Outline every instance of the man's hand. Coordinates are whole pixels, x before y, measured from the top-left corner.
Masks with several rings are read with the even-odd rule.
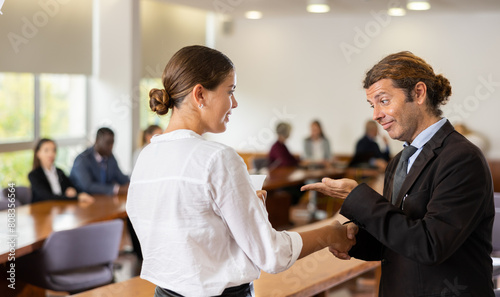
[[[357,234],[357,229],[350,227],[346,225],[341,225],[338,221],[334,221],[333,225],[335,229],[335,239],[333,243],[329,248],[330,252],[331,252],[337,257],[341,259],[350,259],[348,252],[356,242],[355,237],[356,232]]]
[[[322,193],[328,196],[336,198],[345,199],[349,194],[358,184],[357,182],[351,179],[344,178],[340,179],[323,178],[321,183],[315,183],[306,185],[301,188],[301,191],[314,190]]]
[[[95,201],[94,197],[84,192],[78,194],[78,201],[84,204],[91,204]]]
[[[351,222],[343,226],[346,228],[347,238],[355,241],[355,236],[358,232],[359,230],[357,225]],[[338,250],[335,246],[329,246],[329,251],[338,258],[344,260],[348,260],[351,258],[348,253],[348,251],[346,252],[342,252]]]

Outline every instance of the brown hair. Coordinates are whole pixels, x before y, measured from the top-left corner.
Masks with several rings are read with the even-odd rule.
[[[413,100],[410,94],[418,82],[424,82],[427,88],[427,105],[430,112],[436,116],[441,116],[442,112],[439,106],[446,104],[451,94],[451,86],[449,80],[440,74],[436,75],[432,67],[421,58],[408,51],[398,52],[400,53],[391,54],[383,59],[367,72],[366,76],[363,82],[363,87],[367,89],[376,82],[382,79],[391,79],[396,88],[404,89],[406,96],[406,100],[410,102]]]
[[[142,135],[142,139],[141,145],[143,146],[148,143],[146,143],[146,137],[147,135],[151,135],[153,134],[155,130],[162,129],[160,126],[154,124],[149,126],[143,131]]]
[[[39,158],[37,156],[38,151],[40,150],[42,145],[45,143],[50,142],[54,143],[54,145],[56,145],[54,141],[51,139],[45,138],[41,138],[43,139],[40,139],[35,147],[34,151],[33,166],[32,170],[39,168],[41,165]],[[57,146],[56,147],[57,149]]]
[[[174,107],[179,107],[186,95],[190,93],[195,85],[200,84],[205,88],[209,90],[213,90],[218,87],[227,76],[234,70],[234,66],[231,60],[224,54],[216,50],[203,46],[196,45],[182,48],[173,56],[167,64],[163,73],[162,78],[164,89],[152,89],[149,93],[150,98],[149,102],[151,110],[155,112],[159,115],[167,114],[169,109]]]
[[[320,132],[320,136],[321,138],[325,138],[322,128],[322,126],[319,120],[313,120],[311,124],[314,124],[318,126]]]

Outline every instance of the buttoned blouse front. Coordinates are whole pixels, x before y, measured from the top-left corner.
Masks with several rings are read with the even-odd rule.
[[[140,154],[132,174],[127,200],[127,212],[140,241],[144,259],[141,273],[141,277],[161,287],[172,290],[184,296],[207,296],[220,295],[225,288],[250,282],[258,278],[261,270],[271,273],[277,273],[290,267],[297,259],[302,248],[302,241],[299,233],[274,230],[268,221],[266,208],[256,195],[244,163],[235,150],[222,144],[206,140],[191,130],[177,130],[153,137],[151,143]]]

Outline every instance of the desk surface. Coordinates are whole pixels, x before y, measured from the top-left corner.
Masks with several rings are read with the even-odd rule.
[[[286,271],[276,274],[268,274],[263,272],[258,280],[254,281],[255,293],[256,297],[301,296],[312,296],[349,280],[361,274],[375,269],[380,266],[380,262],[367,262],[355,259],[347,261],[339,260],[329,253],[328,249],[324,249],[297,261],[291,268]],[[74,296],[81,297],[93,297],[110,296],[133,297],[149,297],[154,295],[155,285],[145,280],[136,277],[126,281],[106,286],[82,293]],[[293,231],[304,231],[330,223],[334,219],[345,221],[344,217],[337,215],[334,218],[293,229]]]
[[[71,229],[95,222],[109,220],[117,218],[126,218],[126,213],[125,208],[126,196],[112,196],[94,195],[95,199],[95,203],[86,205],[73,201],[45,201],[23,206],[16,207],[16,226],[17,242],[16,257],[28,254],[40,248],[45,240],[52,232],[57,231]],[[0,211],[0,222],[5,222],[0,224],[0,242],[7,242],[8,235],[7,220],[8,211]],[[5,244],[0,245],[0,263],[4,263],[8,260],[9,247]]]
[[[289,186],[299,185],[303,184],[307,180],[314,179],[319,180],[324,177],[336,178],[340,178],[345,176],[346,170],[337,168],[312,169],[307,169],[291,167],[283,167],[281,168],[277,168],[267,173],[267,177],[263,185],[263,189],[268,190],[272,190]]]
[[[16,227],[17,241],[16,258],[28,254],[40,248],[45,240],[52,232],[57,231],[71,229],[95,222],[127,217],[125,207],[126,201],[126,195],[116,196],[95,195],[95,200],[94,204],[86,205],[73,201],[44,201],[29,205],[24,205],[16,208]],[[279,168],[269,173],[263,189],[270,190],[302,183],[307,179],[314,178],[318,179],[324,176],[335,177],[342,177],[343,170],[334,168],[315,170],[311,170],[292,168]],[[0,225],[0,242],[7,242],[10,234],[7,224],[8,211],[0,211],[0,222],[5,222]],[[0,264],[8,261],[9,246],[5,244],[0,246]]]

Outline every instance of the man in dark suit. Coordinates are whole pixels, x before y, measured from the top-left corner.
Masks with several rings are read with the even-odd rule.
[[[375,167],[385,169],[386,165],[390,158],[390,152],[387,139],[384,136],[385,147],[383,151],[380,148],[376,140],[378,133],[378,129],[376,121],[367,121],[365,128],[365,135],[357,142],[356,147],[355,153],[349,165],[351,167]]]
[[[430,65],[420,58],[408,52],[400,52],[384,58],[367,73],[364,82],[368,101],[373,110],[373,118],[389,133],[390,137],[404,142],[405,149],[392,160],[386,169],[383,196],[379,194],[366,185],[348,179],[334,180],[326,178],[320,183],[304,186],[304,190],[317,190],[328,195],[345,199],[340,213],[353,221],[348,225],[352,229],[360,228],[356,237],[357,243],[348,255],[365,260],[380,260],[382,264],[380,297],[427,296],[460,296],[493,297],[491,246],[492,227],[495,211],[493,201],[492,179],[487,163],[480,150],[457,132],[447,120],[441,116],[440,106],[446,102],[451,94],[451,87],[448,80],[441,75],[436,75]]]
[[[90,194],[103,194],[107,195],[122,194],[126,194],[128,189],[129,178],[122,173],[115,158],[112,153],[114,142],[114,134],[112,130],[108,128],[100,128],[97,132],[95,144],[77,156],[70,174],[70,179],[79,191],[86,192]]]
[[[97,131],[95,144],[77,156],[70,174],[71,180],[79,191],[84,191],[91,194],[103,194],[108,195],[127,194],[130,179],[121,172],[117,162],[112,153],[114,142],[114,133],[110,128],[103,127]],[[129,219],[127,219],[127,225],[129,229],[134,251],[140,260],[142,260],[142,255],[139,242],[131,224]]]

